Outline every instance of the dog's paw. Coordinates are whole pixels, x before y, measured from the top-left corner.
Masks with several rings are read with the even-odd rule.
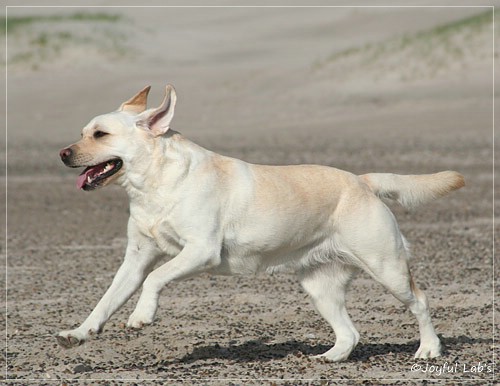
[[[325,362],[338,362],[346,360],[348,358],[350,351],[349,352],[339,353],[341,352],[335,353],[336,352],[329,353],[331,352],[325,352],[327,353],[312,356],[312,359],[319,360]]]
[[[337,342],[334,347],[322,354],[313,356],[312,359],[317,359],[328,362],[338,362],[346,360],[355,347],[357,342],[359,339],[358,337],[354,342],[349,341],[348,343]]]
[[[72,330],[70,331],[63,331],[59,333],[56,337],[58,344],[66,349],[78,346],[84,343],[87,338],[88,337],[77,330]]]
[[[415,355],[416,360],[417,359],[424,359],[435,358],[441,356],[441,346],[439,342],[436,345],[436,343],[432,345],[427,346],[425,345],[421,345]]]
[[[153,317],[139,313],[134,311],[129,318],[128,322],[127,323],[127,327],[136,329],[140,329],[147,325],[151,324],[153,321]]]

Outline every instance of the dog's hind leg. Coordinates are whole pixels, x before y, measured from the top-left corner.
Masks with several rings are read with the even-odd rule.
[[[414,358],[433,358],[441,355],[441,346],[440,341],[436,334],[430,318],[428,303],[426,296],[415,284],[412,277],[410,275],[410,286],[413,296],[411,301],[407,305],[416,317],[418,321],[421,339],[419,348]]]
[[[424,293],[416,287],[409,269],[409,255],[404,238],[400,234],[395,224],[390,233],[385,234],[383,227],[378,229],[378,240],[370,239],[368,243],[359,236],[356,240],[356,255],[362,268],[378,282],[384,286],[390,293],[410,309],[418,321],[420,336],[420,346],[414,357],[419,358],[433,358],[441,355],[441,345],[431,321],[427,299]]]
[[[368,264],[366,271],[377,281],[381,284],[394,296],[409,308],[418,321],[420,336],[420,346],[414,358],[433,358],[441,355],[441,345],[431,321],[427,299],[424,293],[417,288],[410,273],[406,257],[399,257],[397,258],[388,258],[380,259],[377,264]]]
[[[394,217],[388,208],[380,202],[368,202],[368,207],[357,206],[360,212],[350,212],[351,218],[347,217],[348,231],[344,233],[343,244],[346,249],[350,251],[354,263],[365,271],[374,279],[381,284],[413,313],[418,322],[420,334],[420,346],[414,357],[419,358],[433,358],[441,355],[441,346],[431,321],[426,295],[415,286],[409,268],[409,253],[407,244],[401,233]]]
[[[335,346],[323,354],[316,356],[325,358],[331,361],[341,361],[346,359],[358,343],[360,336],[350,319],[345,306],[345,295],[346,289],[356,269],[341,262],[334,262],[330,264],[325,264],[303,270],[299,275],[299,279],[305,291],[310,295],[317,310],[324,317],[334,330],[336,337]]]

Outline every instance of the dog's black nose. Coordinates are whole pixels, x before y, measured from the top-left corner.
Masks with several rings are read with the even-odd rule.
[[[69,148],[65,148],[60,151],[60,156],[62,161],[65,162],[69,159],[68,158],[72,155],[72,150]]]

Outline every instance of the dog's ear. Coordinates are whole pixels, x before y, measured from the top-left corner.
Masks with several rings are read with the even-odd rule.
[[[141,114],[140,125],[150,129],[154,136],[159,136],[165,134],[169,130],[170,124],[174,115],[174,111],[176,102],[176,93],[174,87],[170,85],[166,86],[165,96],[160,106],[155,109],[148,110]]]
[[[130,99],[120,105],[118,111],[126,111],[135,113],[139,114],[145,111],[147,106],[147,99],[151,86],[147,86]]]

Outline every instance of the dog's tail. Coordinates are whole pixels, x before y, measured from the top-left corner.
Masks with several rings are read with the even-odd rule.
[[[454,171],[444,171],[435,174],[417,175],[401,175],[385,173],[370,173],[359,176],[370,188],[376,195],[382,199],[387,199],[396,201],[406,208],[411,209],[419,205],[445,195],[452,191],[465,186],[464,176]]]

